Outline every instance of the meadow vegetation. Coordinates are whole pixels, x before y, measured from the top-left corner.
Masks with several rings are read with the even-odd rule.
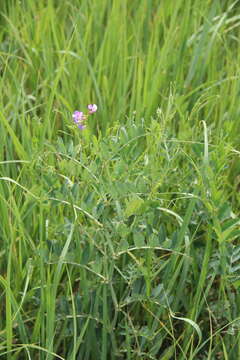
[[[55,359],[76,360],[149,360],[233,360],[240,359],[240,230],[239,225],[240,175],[239,150],[240,116],[240,54],[239,47],[240,3],[232,0],[128,0],[2,0],[0,6],[0,236],[0,358],[18,360],[51,360]],[[75,110],[85,111],[89,103],[98,104],[98,111],[89,117],[86,129],[80,130],[73,121],[72,114]]]

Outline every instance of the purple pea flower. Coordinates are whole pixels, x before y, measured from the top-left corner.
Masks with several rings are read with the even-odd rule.
[[[89,114],[92,114],[96,112],[97,110],[97,105],[95,104],[89,104],[88,106]]]
[[[86,125],[84,124],[90,114],[92,114],[96,112],[98,108],[96,104],[89,104],[88,107],[88,113],[86,116],[83,112],[79,111],[75,111],[72,116],[72,117],[74,121],[77,125],[80,130],[82,130],[86,128]]]
[[[75,111],[72,116],[73,119],[76,124],[77,122],[77,124],[83,121],[84,120],[84,116],[83,112]]]
[[[74,121],[77,125],[80,130],[82,130],[86,127],[83,123],[86,118],[86,116],[82,113],[84,112],[76,111],[75,111],[72,116],[72,117]]]

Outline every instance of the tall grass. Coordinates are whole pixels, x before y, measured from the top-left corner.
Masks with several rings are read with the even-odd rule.
[[[239,180],[239,30],[240,18],[238,1],[179,0],[173,1],[82,0],[58,1],[9,0],[1,2],[0,35],[0,211],[1,215],[0,230],[0,357],[8,359],[85,359],[177,359],[234,360],[240,357],[240,307]],[[89,119],[87,129],[81,132],[72,123],[71,113],[76,109],[83,110],[89,102],[98,104],[99,111]]]

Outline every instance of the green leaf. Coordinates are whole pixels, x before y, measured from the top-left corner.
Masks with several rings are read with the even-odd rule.
[[[27,159],[29,158],[28,155],[23,147],[20,142],[16,134],[11,126],[9,122],[5,117],[1,111],[0,112],[0,120],[6,129],[10,136],[13,142],[16,152],[20,159],[21,158]]]
[[[129,217],[132,215],[136,215],[140,213],[141,213],[141,209],[144,202],[141,198],[135,198],[131,200],[127,203],[127,205],[125,210],[125,214],[128,218]]]
[[[134,243],[136,247],[141,247],[145,245],[145,238],[143,234],[138,232],[136,234],[135,232],[133,236],[134,240]]]
[[[200,328],[197,323],[196,323],[192,320],[188,318],[180,317],[175,316],[172,312],[173,311],[170,311],[170,315],[175,319],[176,319],[186,322],[192,326],[196,331],[198,335],[199,341],[200,344],[202,337],[202,333]]]

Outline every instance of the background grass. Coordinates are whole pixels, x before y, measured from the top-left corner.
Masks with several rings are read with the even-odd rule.
[[[0,33],[0,211],[1,215],[0,230],[0,357],[8,359],[101,359],[177,359],[234,360],[240,358],[240,318],[239,169],[240,106],[239,101],[239,38],[240,12],[239,1],[178,0],[170,1],[100,0],[24,1],[6,0],[1,2]],[[84,111],[88,103],[98,103],[99,111],[89,119],[87,129],[82,132],[72,124],[72,112],[77,109]]]

